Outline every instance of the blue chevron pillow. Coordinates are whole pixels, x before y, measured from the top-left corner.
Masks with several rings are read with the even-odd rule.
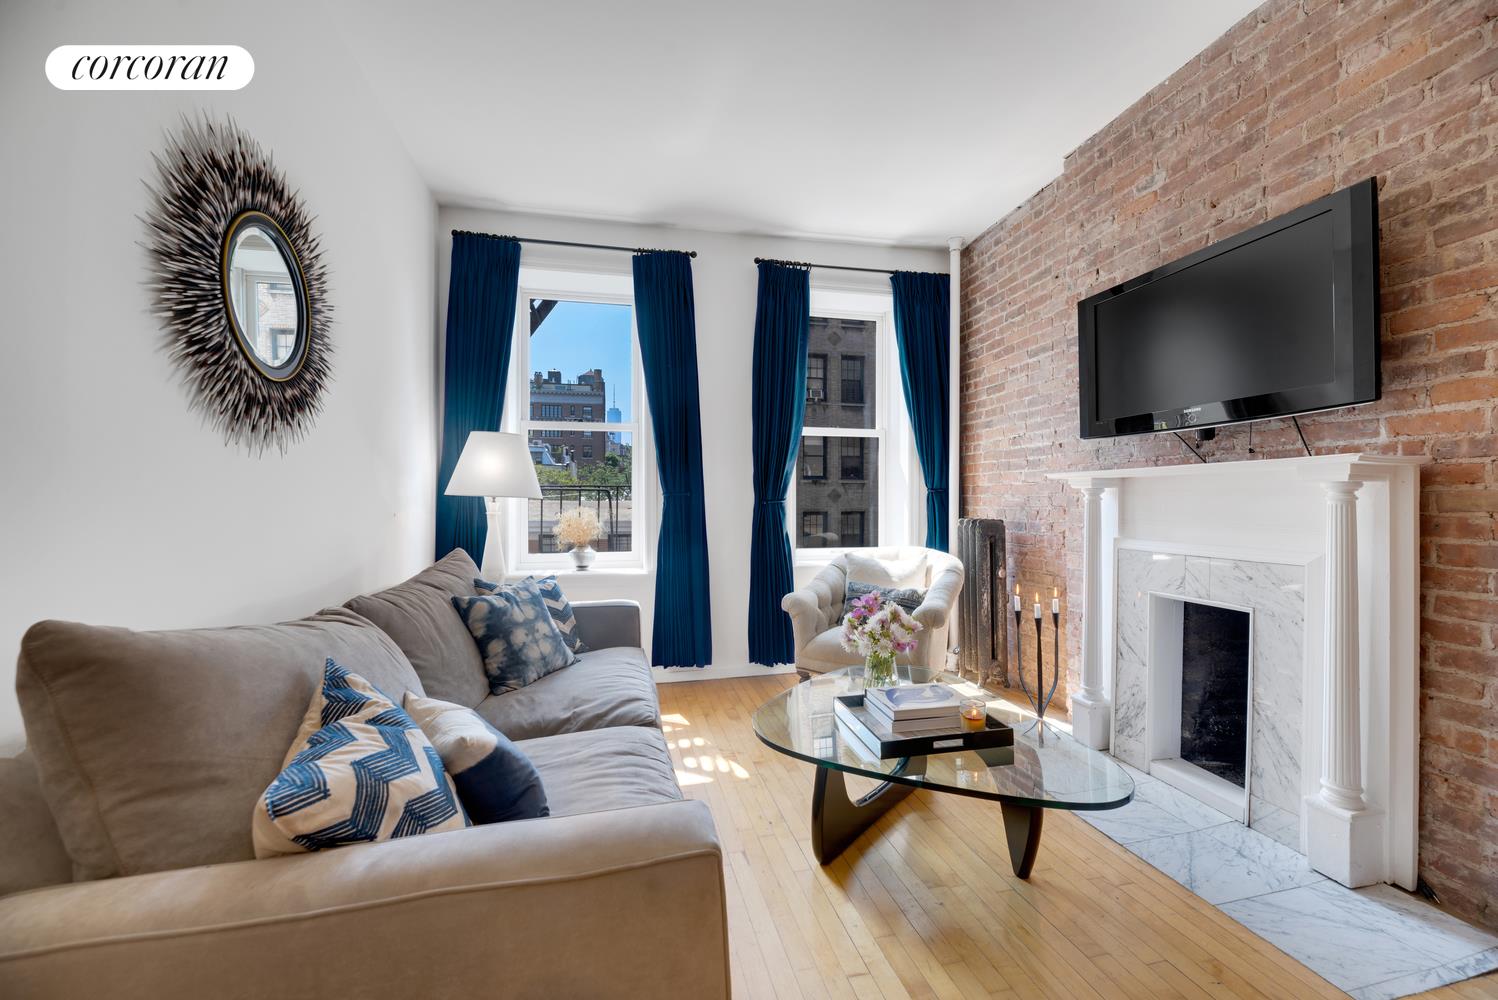
[[[590,651],[578,634],[575,613],[554,575],[549,575],[541,578],[527,577],[535,582],[553,619],[564,641],[573,653],[580,654]],[[483,593],[491,594],[499,590],[502,585],[475,578],[473,582],[476,589]]]
[[[255,857],[261,858],[462,828],[470,824],[440,757],[416,722],[368,681],[330,660],[326,660],[323,685],[315,692],[283,768],[257,801],[252,827]]]
[[[451,600],[478,646],[492,693],[501,694],[519,689],[576,661],[576,656],[566,645],[534,580],[528,578],[516,584],[499,587],[492,595],[453,596]]]

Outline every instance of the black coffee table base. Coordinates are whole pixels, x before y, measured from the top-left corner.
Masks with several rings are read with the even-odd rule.
[[[842,771],[835,768],[817,766],[812,805],[811,830],[813,851],[820,864],[828,865],[882,816],[916,789],[913,785],[885,781],[857,800],[850,798]],[[1013,871],[1016,877],[1026,879],[1030,876],[1039,847],[1043,823],[1043,808],[1001,802],[1002,818]],[[896,775],[921,775],[925,773],[926,758],[904,758],[892,773]]]

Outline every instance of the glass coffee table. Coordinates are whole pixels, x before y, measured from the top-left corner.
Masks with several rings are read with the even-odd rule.
[[[938,682],[950,684],[967,697],[982,697],[989,702],[989,714],[1014,728],[1013,747],[878,760],[846,737],[834,717],[833,697],[864,690],[864,670],[860,665],[816,676],[771,698],[755,711],[753,723],[757,737],[770,748],[816,766],[811,827],[813,850],[820,863],[827,865],[882,815],[917,788],[997,801],[1000,805],[1013,871],[1018,878],[1028,878],[1037,855],[1045,809],[1104,810],[1121,807],[1132,799],[1135,784],[1108,754],[1087,748],[1052,724],[1041,724],[1031,716],[958,676],[911,666],[898,666],[899,684]],[[848,796],[844,773],[860,775],[881,783],[856,801]]]

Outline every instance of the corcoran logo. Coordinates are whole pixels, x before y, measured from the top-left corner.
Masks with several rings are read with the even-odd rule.
[[[254,60],[243,47],[231,45],[64,45],[53,49],[46,61],[46,75],[55,87],[65,90],[238,90],[249,83],[254,73]]]

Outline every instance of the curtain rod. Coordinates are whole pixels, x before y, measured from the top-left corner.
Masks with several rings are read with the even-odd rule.
[[[509,236],[454,229],[452,235],[466,235],[498,239],[510,239],[522,243],[528,243],[541,245],[562,246],[637,253],[675,252],[684,253],[692,258],[697,258],[696,250],[687,251],[653,248],[632,247],[613,245]]]
[[[887,274],[892,275],[898,272],[892,269],[820,264],[797,261],[755,257],[753,261],[757,264],[766,262],[795,267],[830,269],[861,272]]]

